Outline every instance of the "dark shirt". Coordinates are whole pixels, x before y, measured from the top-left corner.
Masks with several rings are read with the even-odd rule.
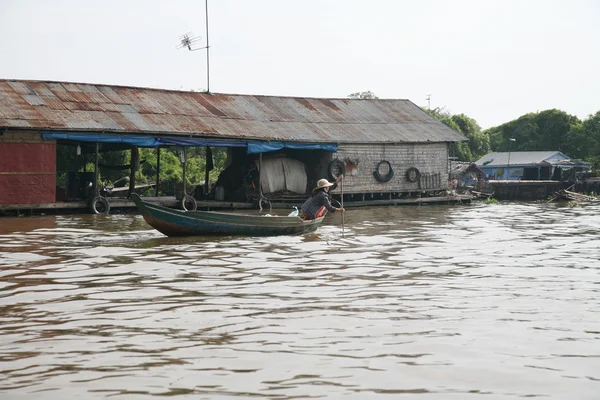
[[[316,215],[323,206],[330,212],[335,212],[336,208],[332,206],[330,194],[322,189],[319,189],[314,195],[305,201],[301,208],[303,218],[308,219],[315,219]],[[330,191],[337,187],[335,183],[330,189]]]

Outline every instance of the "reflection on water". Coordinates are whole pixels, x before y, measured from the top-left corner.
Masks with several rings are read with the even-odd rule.
[[[600,387],[600,272],[600,206],[563,207],[552,204],[505,204],[497,205],[400,207],[348,210],[342,235],[340,215],[332,215],[317,232],[301,236],[266,237],[168,238],[149,228],[139,215],[0,218],[0,398],[30,399],[111,398],[141,399],[154,395],[199,399],[390,398],[459,399],[477,397],[496,399],[531,397],[563,399],[599,399]]]

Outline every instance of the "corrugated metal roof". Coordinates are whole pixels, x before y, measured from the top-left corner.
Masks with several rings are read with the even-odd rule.
[[[409,100],[375,99],[327,99],[189,92],[117,86],[74,83],[15,80],[0,80],[0,127],[126,133],[154,133],[178,135],[267,140],[289,140],[322,143],[387,143],[452,142],[466,140],[466,138],[430,116]]]
[[[525,151],[523,152],[510,152],[510,165],[513,166],[534,165],[544,163],[555,163],[561,160],[570,159],[560,151]],[[498,152],[496,153],[490,153],[477,160],[476,164],[481,167],[503,167],[508,165],[509,152]]]

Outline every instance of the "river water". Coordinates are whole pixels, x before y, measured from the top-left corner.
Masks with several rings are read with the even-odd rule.
[[[25,217],[0,219],[0,399],[145,399],[156,396],[198,399],[498,399],[537,397],[548,399],[600,399],[600,204],[573,206],[542,203],[505,203],[496,205],[418,206],[349,209],[342,232],[341,215],[331,215],[317,232],[300,236],[276,237],[168,238],[150,228],[139,215]]]

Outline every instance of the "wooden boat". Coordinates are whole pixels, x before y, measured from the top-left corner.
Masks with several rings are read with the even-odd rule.
[[[168,236],[229,235],[268,236],[300,234],[316,230],[324,218],[312,220],[304,220],[296,216],[275,216],[253,215],[206,211],[183,211],[152,204],[142,200],[139,195],[133,193],[131,197],[142,214],[146,222],[155,229]]]

